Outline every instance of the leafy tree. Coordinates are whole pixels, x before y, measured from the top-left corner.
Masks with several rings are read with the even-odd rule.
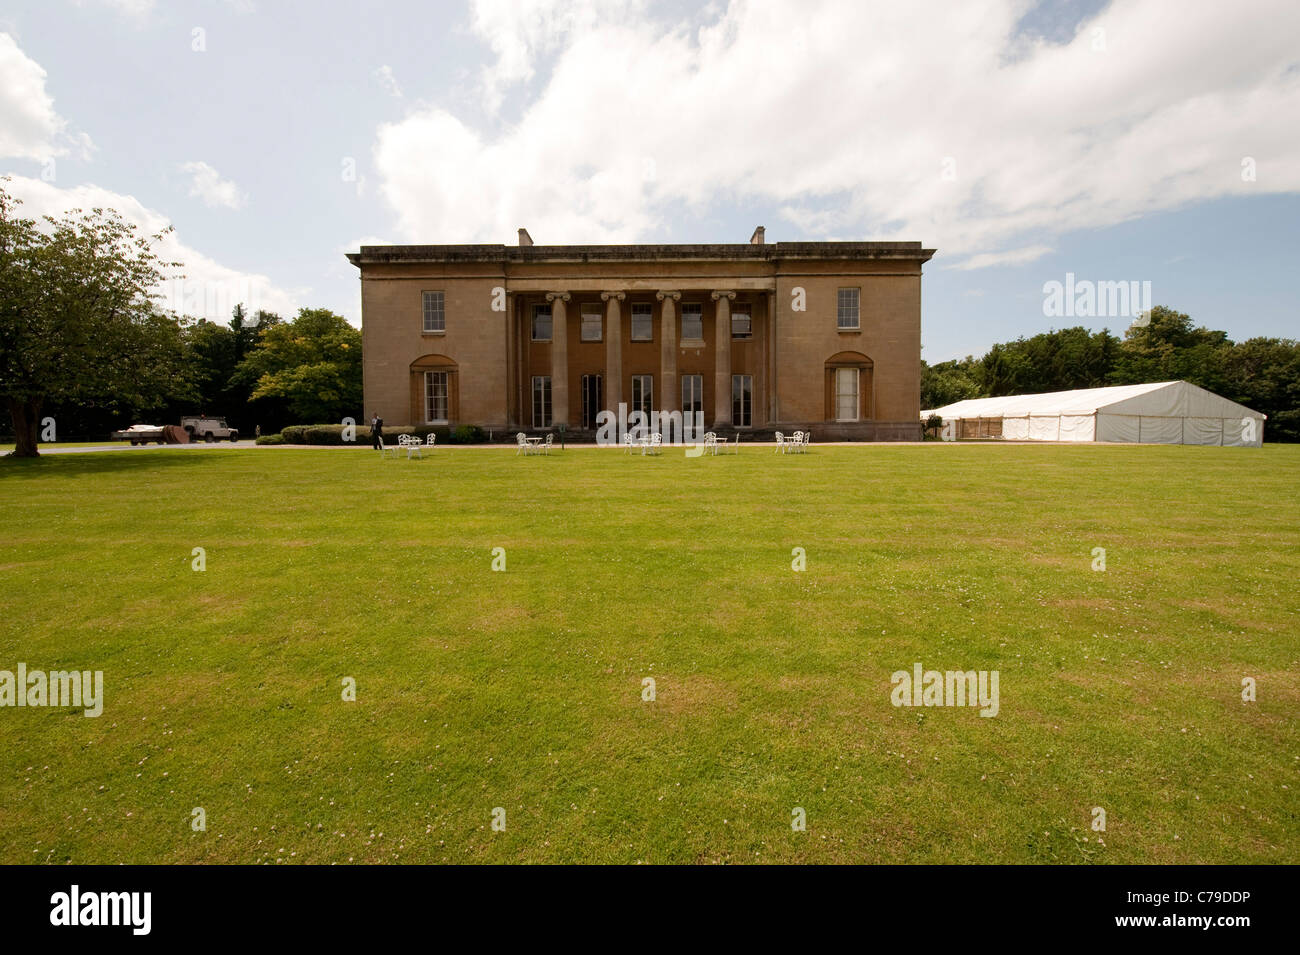
[[[341,316],[326,309],[304,309],[291,322],[272,324],[261,332],[258,344],[241,363],[236,375],[237,380],[255,383],[251,396],[254,402],[270,399],[282,399],[296,418],[305,423],[335,422],[348,415],[360,420],[362,399],[361,334]]]
[[[922,361],[921,392],[921,405],[923,409],[938,408],[961,400],[983,396],[981,385],[982,368],[980,360],[968,356],[960,360],[952,360],[931,365]]]
[[[136,408],[151,408],[192,390],[184,367],[179,322],[159,310],[152,299],[164,276],[161,270],[178,264],[159,261],[152,248],[165,235],[142,236],[113,209],[72,210],[59,219],[47,215],[40,224],[16,215],[17,200],[0,188],[0,393],[9,407],[16,438],[14,456],[36,458],[42,409],[50,402],[79,403],[99,400]]]

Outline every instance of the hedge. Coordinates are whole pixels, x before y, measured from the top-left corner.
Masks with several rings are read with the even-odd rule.
[[[285,427],[278,437],[282,443],[300,445],[329,445],[340,446],[346,444],[369,448],[372,442],[369,424],[359,423],[355,426],[354,441],[343,442],[343,424],[296,425]],[[486,441],[487,436],[483,429],[473,425],[460,425],[453,431],[447,426],[418,425],[408,426],[383,427],[383,434],[386,444],[394,444],[400,434],[415,435],[423,439],[430,433],[436,434],[439,443],[458,444],[480,443]]]

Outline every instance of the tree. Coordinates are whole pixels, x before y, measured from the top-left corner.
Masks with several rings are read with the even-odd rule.
[[[964,399],[983,396],[980,380],[982,372],[980,360],[968,356],[964,359],[941,362],[932,366],[922,361],[921,390],[921,409],[939,408]]]
[[[283,399],[294,416],[302,423],[322,423],[339,421],[343,416],[361,417],[362,389],[361,356],[361,334],[341,316],[327,309],[302,308],[292,322],[272,324],[262,330],[258,343],[241,364],[236,379],[255,383],[251,397],[255,402],[265,399]]]
[[[113,209],[71,210],[59,219],[45,215],[42,224],[16,216],[17,201],[0,187],[0,393],[9,407],[16,438],[14,456],[37,457],[41,412],[47,402],[107,401],[138,408],[156,407],[169,398],[191,390],[184,366],[179,322],[159,310],[152,299],[164,277],[162,270],[179,264],[159,261],[152,248],[166,233],[143,237]]]

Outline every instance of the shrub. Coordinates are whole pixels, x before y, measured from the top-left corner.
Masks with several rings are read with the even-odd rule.
[[[449,443],[463,444],[483,443],[486,439],[486,433],[476,425],[460,425],[454,429],[449,438]]]
[[[283,434],[270,434],[268,435],[260,435],[255,440],[256,445],[283,445],[285,441]]]

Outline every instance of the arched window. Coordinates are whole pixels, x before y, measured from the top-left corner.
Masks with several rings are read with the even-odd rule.
[[[844,351],[831,356],[825,363],[825,421],[852,422],[868,420],[872,417],[873,401],[873,361],[867,356],[858,352]]]
[[[456,363],[444,355],[426,355],[413,362],[410,367],[411,389],[411,422],[419,424],[451,424],[459,418],[458,397],[458,372]]]

